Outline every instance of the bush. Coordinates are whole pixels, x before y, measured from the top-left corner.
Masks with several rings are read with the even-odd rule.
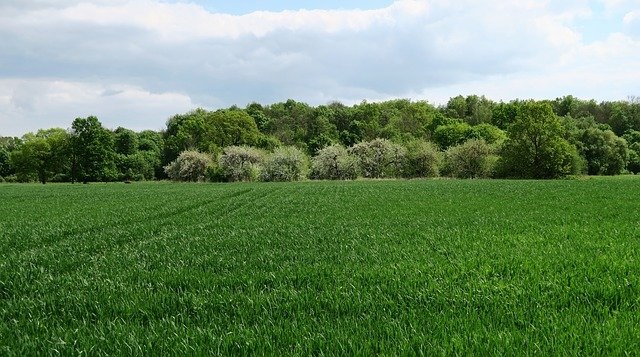
[[[407,143],[407,155],[405,167],[403,171],[403,176],[408,178],[423,177],[437,177],[439,174],[439,169],[442,162],[442,153],[438,151],[435,145],[429,142],[422,140],[417,140]]]
[[[438,144],[441,149],[445,150],[450,147],[463,143],[473,137],[474,132],[472,128],[469,124],[460,122],[453,122],[453,123],[437,127],[433,134],[433,140]]]
[[[16,183],[20,182],[17,177],[16,175],[8,175],[3,177],[5,183]]]
[[[358,169],[358,165],[357,158],[349,153],[347,149],[341,145],[335,144],[319,150],[316,156],[312,158],[312,161],[310,177],[313,179],[340,180],[354,179],[357,177]]]
[[[500,144],[506,140],[507,136],[505,132],[499,128],[493,125],[487,123],[483,123],[472,127],[472,137],[478,139],[483,139],[489,144]]]
[[[403,151],[387,139],[382,139],[378,138],[368,142],[362,142],[352,146],[349,150],[350,153],[357,157],[360,170],[363,176],[367,178],[374,178],[393,177],[397,172],[398,167],[402,167],[402,162],[405,158],[402,158]]]
[[[498,157],[495,153],[495,149],[486,143],[484,140],[472,139],[460,145],[448,149],[445,154],[445,164],[444,171],[449,176],[459,178],[488,178],[493,175]]]
[[[282,144],[276,137],[272,136],[264,135],[260,135],[258,138],[256,145],[258,148],[271,151],[274,150],[279,147],[283,145]]]
[[[259,177],[260,167],[264,157],[264,153],[258,149],[246,146],[230,146],[225,148],[218,162],[221,171],[226,180],[231,182],[242,181],[255,181]]]
[[[616,175],[621,173],[627,165],[629,157],[629,153],[626,140],[615,135],[614,131],[608,130],[603,130],[592,127],[585,130],[580,139],[579,148],[586,161],[587,171],[589,175]]]
[[[636,174],[640,172],[640,142],[634,142],[636,143],[632,143],[629,147],[629,158],[627,168],[629,172]]]
[[[404,146],[396,143],[390,142],[389,154],[388,163],[385,172],[385,177],[404,177],[408,164],[408,156],[409,154],[407,148]]]
[[[164,170],[170,179],[177,181],[189,181],[196,182],[205,180],[208,168],[208,167],[212,165],[212,158],[207,154],[195,151],[183,151],[176,160],[164,167]]]
[[[265,158],[260,176],[263,181],[298,181],[306,178],[308,170],[308,157],[299,149],[292,146],[285,147],[281,147],[276,149]]]

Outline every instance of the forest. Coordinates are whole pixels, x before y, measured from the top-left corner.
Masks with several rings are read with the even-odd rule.
[[[69,128],[50,128],[16,137],[0,137],[0,182],[99,182],[173,179],[179,181],[291,181],[309,179],[408,178],[424,177],[553,179],[576,175],[609,175],[640,173],[640,97],[630,97],[626,100],[597,102],[566,96],[552,100],[518,100],[495,102],[483,96],[453,96],[445,105],[435,106],[427,102],[402,99],[379,102],[362,102],[351,107],[338,102],[314,106],[293,100],[267,105],[252,103],[243,108],[235,106],[213,111],[198,109],[169,118],[162,132],[148,130],[137,132],[121,127],[115,129],[105,128],[96,116],[74,119]]]

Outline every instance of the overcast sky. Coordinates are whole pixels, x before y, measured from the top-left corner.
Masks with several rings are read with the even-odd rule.
[[[268,104],[291,98],[316,105],[336,100],[347,104],[401,97],[441,104],[454,95],[480,94],[495,100],[555,98],[569,93],[584,99],[623,100],[630,95],[640,95],[640,0],[483,0],[333,0],[231,1],[89,0],[0,0],[0,136],[19,135],[42,128],[69,127],[74,118],[95,115],[108,127],[161,130],[170,116],[197,108],[215,109],[232,105],[244,106],[253,101]]]

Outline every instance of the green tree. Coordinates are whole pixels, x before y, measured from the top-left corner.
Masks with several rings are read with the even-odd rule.
[[[556,98],[553,104],[553,108],[556,115],[561,116],[575,116],[580,101],[572,95],[568,95],[561,98]]]
[[[137,149],[141,151],[151,151],[159,153],[162,151],[163,141],[162,134],[158,132],[150,130],[144,130],[138,134],[138,145]]]
[[[10,162],[10,152],[5,148],[1,146],[0,147],[0,177],[5,177],[10,175],[13,171],[13,169]]]
[[[163,178],[165,174],[162,164],[162,155],[164,144],[162,133],[150,130],[144,130],[138,134],[138,151],[137,155],[144,157],[146,161],[144,165],[145,168],[143,173],[144,179],[149,180],[156,178]],[[146,168],[151,167],[153,171],[150,173]]]
[[[332,102],[327,105],[327,107],[331,112],[330,120],[332,125],[335,127],[338,134],[338,139],[343,145],[350,146],[360,141],[362,136],[359,126],[354,124],[353,114],[354,110],[352,107],[348,107],[339,102]]]
[[[629,156],[626,140],[615,135],[614,131],[608,130],[604,130],[594,127],[590,127],[583,131],[580,140],[580,151],[586,160],[587,170],[589,175],[615,175],[619,174],[625,169]]]
[[[210,143],[205,140],[205,135],[208,131],[205,123],[205,119],[208,114],[206,110],[199,108],[185,114],[176,114],[167,121],[167,127],[163,134],[163,140],[164,144],[162,161],[165,165],[175,160],[181,152],[189,150],[206,151],[209,149]]]
[[[392,100],[381,103],[381,125],[385,125],[382,129],[382,134],[387,138],[396,141],[402,141],[404,142],[420,138],[428,137],[430,133],[430,126],[438,112],[433,106],[424,101],[412,102],[403,98],[402,100]]]
[[[467,101],[462,95],[458,95],[458,96],[450,98],[444,110],[444,114],[449,117],[458,119],[463,120],[466,118],[467,108]]]
[[[37,138],[34,134],[30,133],[23,136],[24,143],[15,151],[11,153],[11,164],[15,169],[17,178],[19,182],[28,182],[38,180],[44,184],[47,180],[46,164],[51,151],[49,146],[45,139],[41,138]]]
[[[119,154],[126,155],[131,155],[137,152],[138,148],[138,138],[137,134],[133,131],[122,127],[118,127],[114,132],[114,144],[115,152]]]
[[[433,134],[433,140],[441,149],[445,150],[450,147],[458,145],[473,137],[474,133],[473,128],[469,124],[457,121],[455,122],[437,127]]]
[[[200,109],[184,114],[176,115],[169,119],[166,130],[163,135],[164,145],[163,162],[167,163],[173,161],[181,151],[193,150],[217,154],[223,147],[236,145],[260,145],[262,136],[253,118],[244,110],[236,108],[231,108],[212,112]]]
[[[269,123],[269,119],[266,115],[263,107],[260,103],[253,102],[248,104],[245,110],[253,119],[256,124],[258,129],[263,133],[266,132]]]
[[[7,178],[14,181],[15,169],[11,163],[11,155],[13,151],[17,150],[22,143],[20,138],[14,137],[6,137],[0,136],[0,177],[4,177],[1,181]]]
[[[464,97],[458,94],[458,96],[450,98],[447,104],[441,111],[445,116],[461,120],[469,124],[474,125],[485,123],[491,123],[495,103],[483,96],[471,95]]]
[[[470,136],[474,138],[481,139],[485,140],[488,144],[495,144],[499,145],[506,140],[507,136],[505,132],[499,128],[491,124],[486,123],[482,123],[472,127]]]
[[[338,140],[339,137],[337,129],[332,121],[332,117],[334,114],[333,109],[327,106],[319,106],[314,109],[312,116],[307,124],[305,142],[308,154],[313,155],[320,149],[330,145]]]
[[[85,183],[92,181],[108,181],[116,179],[117,173],[114,161],[114,146],[112,134],[106,129],[102,125],[98,119],[94,116],[90,116],[86,118],[78,118],[73,121],[72,126],[71,138],[72,156],[73,160],[72,165],[72,176],[74,181],[81,181]]]
[[[44,184],[54,178],[58,181],[64,180],[70,168],[69,154],[70,144],[69,134],[63,129],[56,128],[52,129],[40,130],[35,134],[29,133],[22,137],[22,143],[17,150],[13,151],[11,158],[12,164],[15,168],[19,181],[31,181],[35,179]]]
[[[229,109],[227,110],[220,110],[208,113],[205,117],[206,134],[205,145],[208,152],[215,152],[219,149],[228,146],[250,145],[252,146],[258,143],[261,134],[254,120],[246,111],[238,109]]]
[[[285,102],[277,103],[273,104],[266,109],[266,114],[269,119],[266,129],[266,133],[274,136],[285,145],[293,145],[307,150],[307,139],[309,136],[308,130],[311,122],[314,116],[314,109],[307,104],[290,99]]]
[[[492,121],[493,107],[495,103],[483,96],[472,95],[465,97],[467,111],[465,119],[466,122],[472,125],[476,125],[486,123],[491,123]]]
[[[514,122],[516,118],[519,106],[522,104],[518,101],[512,101],[507,103],[501,102],[493,106],[492,111],[492,124],[498,127],[503,130],[506,130],[510,124]]]
[[[627,166],[627,170],[635,174],[640,173],[640,131],[630,130],[625,133],[624,138],[627,141],[629,150],[629,157]]]
[[[365,141],[370,141],[381,137],[381,133],[383,126],[381,119],[381,105],[377,103],[372,103],[365,101],[355,106],[351,109],[351,120],[349,133],[358,138],[358,141],[364,140]]]
[[[554,113],[550,104],[527,101],[520,106],[514,123],[509,127],[508,138],[504,144],[502,152],[501,172],[504,176],[526,178],[555,178],[577,173],[579,169],[579,158],[576,148],[562,137],[564,130],[559,119]]]

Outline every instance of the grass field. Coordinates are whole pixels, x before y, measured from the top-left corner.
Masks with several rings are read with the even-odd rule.
[[[640,353],[640,178],[621,177],[555,181],[446,180],[217,184],[156,183],[65,185],[0,185],[0,355],[73,354],[368,354],[541,354],[619,355]]]

